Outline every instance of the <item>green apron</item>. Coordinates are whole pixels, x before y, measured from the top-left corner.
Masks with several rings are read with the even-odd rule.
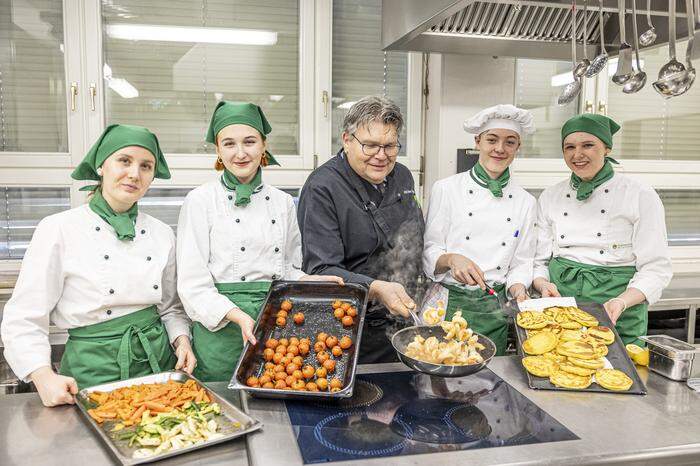
[[[95,324],[68,330],[69,336],[61,362],[60,373],[75,378],[80,389],[91,386],[160,372],[173,369],[177,362],[164,327],[154,305],[130,314]]]
[[[632,266],[598,266],[585,264],[555,256],[550,262],[549,267],[550,279],[557,287],[562,296],[573,296],[578,301],[590,301],[602,304],[610,299],[618,296],[627,289],[629,283],[636,272],[636,268]],[[638,337],[647,333],[648,315],[648,306],[645,302],[626,309],[619,317],[615,326],[620,336],[625,344],[634,343],[641,346],[646,346]]]
[[[480,289],[470,289],[448,284],[441,284],[449,290],[445,320],[450,320],[456,311],[461,311],[469,326],[476,332],[486,336],[495,343],[497,350],[496,355],[504,355],[507,343],[508,325],[507,318],[503,312],[497,298]],[[493,288],[505,302],[505,284],[494,284]]]
[[[227,323],[224,327],[214,332],[209,330],[199,322],[194,322],[192,329],[193,340],[192,344],[194,353],[197,359],[197,365],[194,372],[194,376],[205,382],[216,381],[229,381],[231,378],[243,348],[243,341],[240,327],[232,322]],[[262,281],[249,283],[222,283],[216,284],[217,290],[234,304],[251,317],[256,320],[271,283]]]

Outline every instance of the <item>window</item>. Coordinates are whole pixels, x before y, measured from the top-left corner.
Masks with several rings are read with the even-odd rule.
[[[30,1],[24,0],[0,0],[0,152],[68,152],[68,134],[66,116],[63,29],[63,9],[61,1],[43,0]]]
[[[138,0],[102,0],[106,121],[144,125],[159,136],[164,153],[191,153],[214,152],[204,141],[211,115],[219,100],[250,101],[262,107],[273,128],[269,143],[274,154],[299,154],[299,4],[296,0],[251,2],[240,0],[145,2]]]
[[[537,132],[524,138],[521,153],[523,157],[538,158],[561,158],[561,128],[564,122],[577,113],[577,106],[575,101],[565,107],[557,105],[557,99],[562,92],[566,83],[565,77],[571,74],[571,63],[567,61],[516,59],[515,64],[515,106],[530,110],[533,114]]]
[[[691,88],[686,94],[666,100],[654,90],[652,84],[655,80],[658,70],[669,60],[667,47],[659,47],[654,49],[641,51],[642,68],[646,71],[648,76],[646,86],[636,94],[624,94],[619,86],[612,83],[608,83],[608,115],[621,125],[621,129],[615,138],[615,156],[624,159],[700,160],[700,93],[696,87]],[[685,57],[687,41],[677,43],[677,57]]]
[[[343,117],[355,101],[367,95],[383,95],[395,102],[402,110],[405,126],[401,137],[403,146],[399,156],[406,156],[405,136],[408,123],[408,54],[404,52],[382,52],[381,47],[381,0],[333,0],[332,91],[332,150],[336,151],[342,147],[341,137]]]
[[[1,197],[0,202],[0,260],[15,259],[22,259],[36,227],[40,220],[47,216],[66,210],[70,208],[69,187],[49,188],[25,187],[12,187],[2,186],[0,190]]]
[[[177,233],[177,226],[180,209],[186,196],[192,188],[173,188],[151,187],[143,198],[139,202],[139,210],[148,214],[167,224]]]
[[[657,190],[665,207],[669,246],[695,246],[700,245],[700,204],[697,203],[700,198],[700,191],[696,190]]]

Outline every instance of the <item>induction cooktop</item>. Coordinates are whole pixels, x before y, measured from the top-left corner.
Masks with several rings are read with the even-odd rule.
[[[353,398],[332,402],[287,401],[286,406],[304,464],[395,456],[573,440],[579,439],[576,435],[509,385],[488,368],[467,377],[450,379],[409,372],[376,373],[356,376]]]

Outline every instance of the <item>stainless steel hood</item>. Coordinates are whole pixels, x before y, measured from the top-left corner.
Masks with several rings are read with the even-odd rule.
[[[572,20],[570,0],[382,0],[382,41],[384,50],[414,51],[547,59],[570,59],[571,50],[570,39]],[[583,44],[583,23],[587,25],[588,55],[593,56],[600,52],[599,41],[598,0],[588,0],[588,12],[584,17],[583,0],[577,0],[577,42]],[[610,55],[615,55],[619,44],[619,36],[617,0],[604,0],[604,34],[606,47]],[[668,42],[668,18],[669,0],[652,0],[652,21],[658,35],[654,48]],[[677,38],[681,39],[687,36],[687,22],[685,18],[685,0],[677,0]],[[646,0],[637,0],[638,23],[640,32],[646,30]],[[627,0],[626,31],[631,44],[632,23],[631,0]]]

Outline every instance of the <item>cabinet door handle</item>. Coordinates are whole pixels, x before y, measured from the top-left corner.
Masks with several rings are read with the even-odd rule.
[[[607,106],[606,102],[602,101],[599,101],[598,104],[598,113],[603,115],[607,116]]]
[[[328,112],[329,96],[328,92],[324,90],[322,93],[321,99],[323,104],[324,116],[324,118],[328,118]]]
[[[94,111],[96,110],[96,102],[95,104],[96,96],[96,92],[97,92],[95,83],[90,83],[89,87],[90,91],[91,103],[91,110]]]
[[[76,82],[71,82],[70,90],[71,102],[71,111],[75,111],[76,109],[76,104],[78,92],[78,83]]]

